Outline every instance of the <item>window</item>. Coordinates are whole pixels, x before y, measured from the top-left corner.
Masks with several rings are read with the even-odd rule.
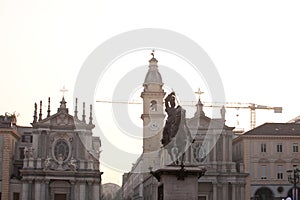
[[[22,137],[21,141],[24,143],[32,143],[32,135],[22,135]]]
[[[277,179],[283,179],[283,173],[277,173]]]
[[[277,144],[277,152],[282,152],[282,144]]]
[[[277,179],[283,179],[282,165],[278,165],[277,168]]]
[[[266,145],[267,144],[263,143],[261,145],[261,152],[266,152]]]
[[[24,159],[25,157],[24,151],[24,147],[20,147],[19,150],[19,159]]]
[[[294,143],[293,146],[293,152],[298,152],[298,143]]]
[[[150,111],[157,111],[157,102],[154,100],[152,100],[150,104]]]
[[[262,165],[261,168],[261,179],[267,179],[266,172],[266,165]]]
[[[20,199],[19,195],[20,197],[19,193],[13,193],[13,200],[19,200]]]

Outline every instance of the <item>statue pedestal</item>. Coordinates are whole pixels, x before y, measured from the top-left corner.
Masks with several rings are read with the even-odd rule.
[[[158,200],[181,200],[185,199],[192,200],[198,200],[198,179],[203,176],[206,170],[204,168],[193,166],[171,165],[173,166],[166,166],[150,173],[159,180],[158,190]]]

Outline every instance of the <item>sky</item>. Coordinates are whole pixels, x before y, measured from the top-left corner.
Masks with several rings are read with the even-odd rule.
[[[213,0],[209,1],[191,0],[186,1],[170,0],[161,1],[157,0],[148,1],[134,0],[123,1],[119,0],[101,1],[90,1],[0,0],[0,89],[1,93],[0,114],[7,112],[19,114],[18,121],[19,125],[29,126],[32,121],[34,103],[43,99],[45,112],[47,99],[51,97],[51,112],[55,113],[62,95],[59,90],[64,86],[69,90],[64,94],[71,113],[73,109],[73,94],[76,81],[81,68],[86,59],[97,47],[114,36],[133,29],[152,28],[165,29],[177,32],[186,36],[201,46],[211,59],[216,67],[223,84],[227,102],[235,102],[254,103],[262,105],[283,107],[283,114],[275,114],[271,111],[263,110],[257,111],[257,125],[267,122],[285,122],[300,115],[300,96],[297,91],[300,74],[300,26],[299,0],[257,0],[247,1],[239,0],[217,1]],[[150,57],[150,49],[126,55],[127,61],[116,61],[113,65],[118,75],[108,75],[107,85],[118,82],[127,69],[119,70],[118,62],[128,65],[136,66],[147,65]],[[233,110],[227,112],[227,121],[229,125],[235,126],[238,119],[241,127],[248,128],[249,124],[249,109]],[[103,176],[103,182],[113,182],[121,185],[121,172],[102,165],[101,170],[105,172]],[[156,56],[160,63],[167,66],[175,65],[172,55],[167,55],[161,51],[157,51]],[[109,99],[108,89],[96,92],[94,100],[98,98]],[[137,114],[130,117],[136,124],[141,123],[139,108],[131,107]],[[96,111],[97,116],[111,116],[111,111],[107,109],[101,113]],[[196,90],[200,87],[206,89],[199,80],[199,84],[191,82],[191,87]],[[132,96],[138,100],[140,88],[134,88]],[[210,101],[209,93],[203,93],[202,101]],[[102,146],[103,153],[105,153],[105,146]],[[142,82],[144,77],[139,77]]]

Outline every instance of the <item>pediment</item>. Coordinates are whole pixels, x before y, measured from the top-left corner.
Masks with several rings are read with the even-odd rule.
[[[66,113],[56,113],[58,114],[49,121],[51,121],[51,125],[54,126],[64,126],[68,125],[66,126],[74,125],[74,120],[72,116]]]
[[[35,128],[36,127],[58,127],[74,127],[74,120],[73,116],[70,115],[66,112],[59,112],[55,114],[42,120],[37,122],[38,123],[33,124]]]

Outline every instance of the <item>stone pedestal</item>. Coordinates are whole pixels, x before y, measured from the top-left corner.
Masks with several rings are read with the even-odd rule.
[[[156,170],[150,173],[155,177],[156,177],[159,182],[158,193],[158,200],[181,200],[185,199],[192,200],[198,200],[198,179],[203,176],[206,170],[204,168],[193,166],[173,165],[175,166],[167,166]]]

